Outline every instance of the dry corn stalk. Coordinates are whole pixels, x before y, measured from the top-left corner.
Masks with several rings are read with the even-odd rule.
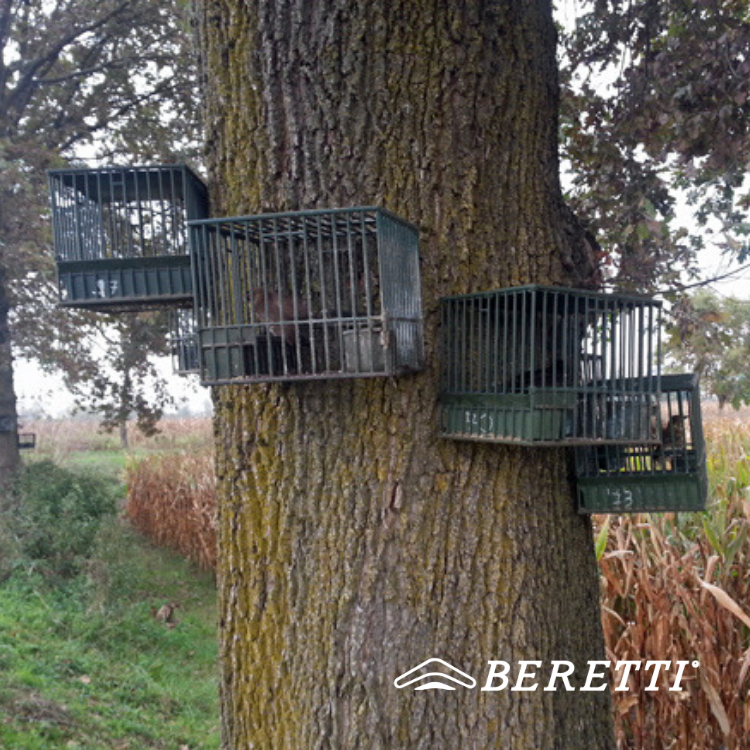
[[[126,513],[134,527],[158,544],[171,548],[205,568],[214,568],[216,563],[215,517],[216,503],[213,462],[211,452],[206,451],[198,453],[165,454],[131,462],[125,471],[128,493]]]

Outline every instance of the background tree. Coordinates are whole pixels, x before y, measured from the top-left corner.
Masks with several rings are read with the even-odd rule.
[[[17,465],[15,394],[12,373],[11,332],[16,353],[31,354],[45,348],[51,336],[71,341],[101,324],[102,319],[53,309],[53,272],[47,211],[46,168],[59,166],[85,148],[99,159],[137,161],[172,161],[183,156],[196,141],[195,68],[187,20],[187,3],[156,0],[55,0],[50,2],[0,0],[0,395],[0,479]]]
[[[704,391],[715,396],[721,408],[728,403],[738,409],[743,403],[750,404],[750,302],[728,297],[722,298],[707,290],[702,290],[689,297],[684,297],[674,307],[674,322],[669,326],[665,350],[668,357],[682,370],[688,369],[700,373]]]
[[[147,437],[158,432],[157,424],[165,408],[176,403],[154,363],[153,355],[169,355],[170,349],[165,332],[168,326],[166,313],[149,312],[117,316],[104,328],[91,335],[68,342],[55,341],[46,353],[40,352],[37,360],[42,366],[62,373],[68,390],[75,396],[81,409],[99,415],[103,429],[109,432],[118,431],[123,449],[128,447],[128,422],[134,418],[136,428]]]
[[[597,271],[590,244],[563,202],[558,178],[558,87],[551,3],[542,1],[400,3],[335,0],[244,3],[240,0],[208,0],[199,5],[207,104],[207,144],[216,216],[275,210],[381,204],[419,225],[428,365],[424,373],[412,377],[216,388],[216,413],[223,731],[225,747],[275,750],[329,747],[371,749],[484,748],[605,750],[614,746],[607,692],[460,692],[428,695],[394,689],[393,679],[430,656],[439,656],[480,677],[489,659],[569,659],[580,667],[603,655],[597,580],[590,523],[576,514],[565,451],[480,445],[439,439],[437,432],[437,305],[440,296],[534,282],[580,286],[596,283]]]
[[[571,204],[595,233],[609,261],[609,277],[620,287],[643,290],[675,290],[685,283],[685,274],[697,274],[696,253],[711,244],[743,263],[748,254],[750,196],[746,169],[750,156],[750,11],[747,0],[722,0],[706,4],[674,0],[595,0],[583,4],[573,29],[564,39],[564,150],[572,170]]]

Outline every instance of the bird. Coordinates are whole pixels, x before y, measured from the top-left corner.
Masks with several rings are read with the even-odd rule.
[[[678,456],[683,454],[687,446],[686,421],[688,416],[681,414],[673,414],[662,426],[661,432],[662,442],[653,449],[652,457],[657,467],[672,470],[675,466],[675,461]]]
[[[305,320],[309,317],[309,311],[306,303],[302,300],[295,300],[291,295],[275,290],[269,290],[259,285],[251,291],[249,298],[255,322],[266,324],[271,335],[283,339],[290,345],[295,345],[297,322]]]
[[[165,624],[169,628],[175,628],[179,623],[175,616],[175,612],[180,606],[180,604],[171,602],[170,603],[166,603],[159,608],[151,607],[151,615],[157,620]]]

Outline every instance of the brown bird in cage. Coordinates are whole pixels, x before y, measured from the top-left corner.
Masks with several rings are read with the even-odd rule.
[[[675,463],[675,459],[686,450],[687,444],[686,423],[687,415],[673,414],[662,426],[662,443],[654,448],[652,455],[655,465],[663,469],[673,470]]]
[[[295,301],[291,295],[273,290],[267,290],[262,287],[257,287],[252,290],[249,297],[255,322],[268,324],[268,329],[272,336],[285,339],[288,344],[295,345],[295,322],[306,320],[309,316],[309,311],[306,303],[302,300]]]

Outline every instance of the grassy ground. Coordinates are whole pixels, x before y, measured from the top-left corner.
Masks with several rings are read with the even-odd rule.
[[[62,580],[40,565],[20,557],[14,570],[7,560],[0,567],[0,748],[4,750],[58,750],[65,747],[81,750],[212,750],[219,747],[215,584],[213,579],[176,555],[155,547],[114,518],[101,526],[94,549],[77,577]],[[25,456],[27,461],[53,456],[64,465],[102,472],[118,481],[127,455],[115,445],[110,445],[90,426],[79,433],[51,423],[37,430],[40,451]],[[155,452],[182,446],[195,438],[173,434],[133,448],[138,451]]]
[[[153,548],[121,527],[105,530],[106,555],[92,561],[88,574],[63,585],[52,585],[31,571],[17,574],[0,587],[0,747],[9,750],[49,750],[66,747],[86,750],[162,748],[180,750],[214,749],[219,746],[216,666],[215,593],[211,578],[194,570],[180,558]],[[171,623],[155,617],[164,605],[178,604]]]

